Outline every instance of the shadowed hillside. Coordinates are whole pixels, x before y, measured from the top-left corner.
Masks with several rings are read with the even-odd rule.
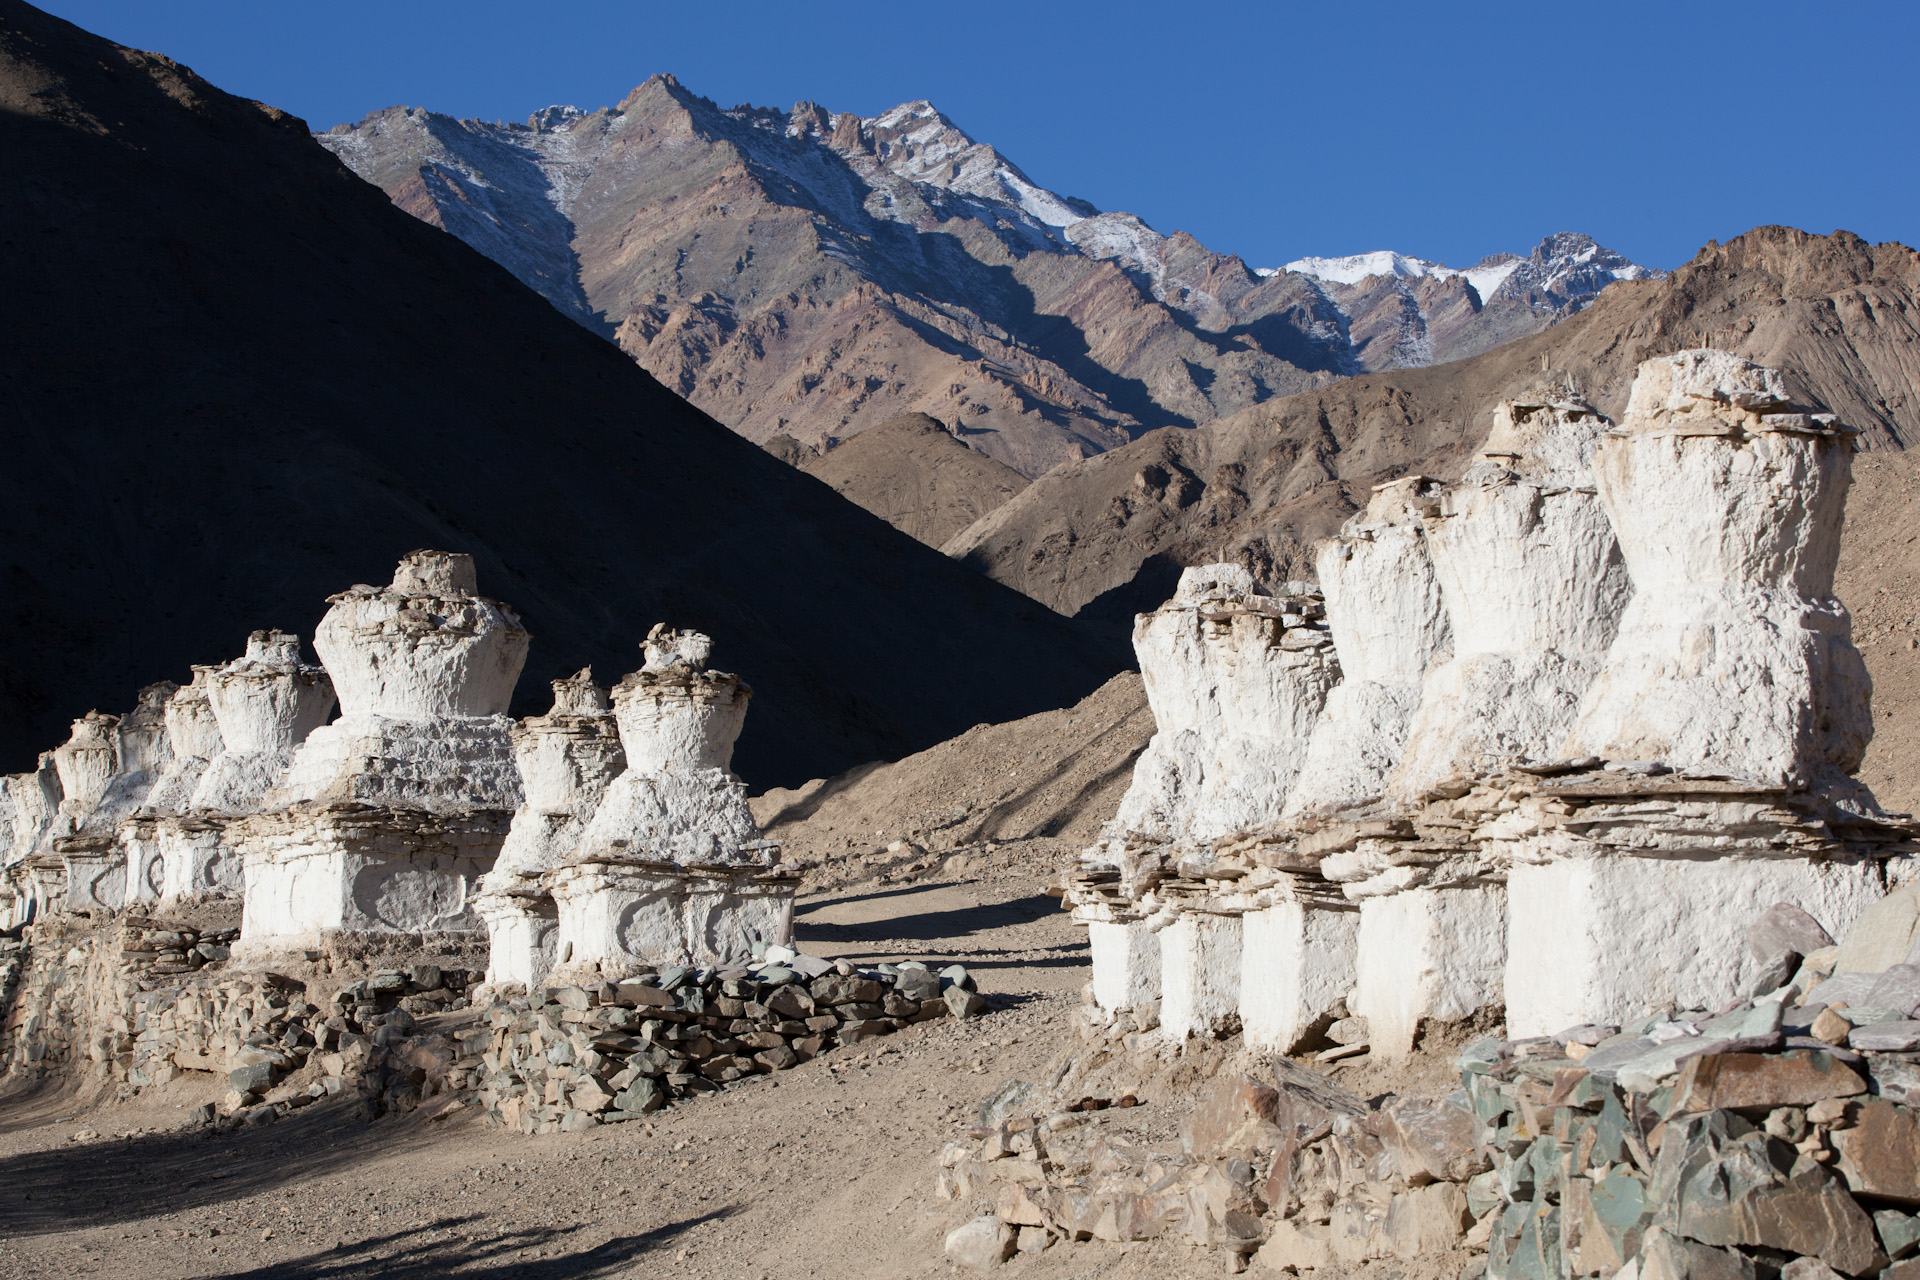
[[[332,592],[388,578],[399,555],[421,545],[473,552],[484,592],[513,604],[535,637],[515,711],[545,710],[548,680],[591,662],[603,681],[638,666],[637,642],[655,620],[711,631],[720,660],[758,690],[737,761],[755,785],[790,783],[918,749],[969,727],[1075,701],[1122,664],[1124,653],[1099,647],[1043,608],[945,559],[716,424],[457,239],[411,218],[314,142],[299,119],[222,93],[167,58],[125,50],[13,0],[0,0],[0,242],[0,413],[11,447],[0,485],[6,609],[0,617],[0,747],[7,768],[25,768],[87,708],[127,709],[138,685],[238,654],[249,629],[280,625],[310,635]]]

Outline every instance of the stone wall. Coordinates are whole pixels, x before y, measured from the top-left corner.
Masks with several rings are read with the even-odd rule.
[[[497,1003],[487,1012],[488,1038],[479,1100],[495,1123],[530,1134],[569,1130],[637,1118],[676,1098],[707,1092],[745,1076],[789,1069],[834,1047],[884,1036],[910,1024],[948,1016],[975,1017],[988,1007],[961,965],[936,972],[917,962],[864,969],[773,948],[750,966],[695,971],[679,966],[650,969],[621,982],[547,989],[538,1001],[518,999]]]

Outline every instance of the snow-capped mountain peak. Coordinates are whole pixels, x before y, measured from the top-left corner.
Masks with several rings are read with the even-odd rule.
[[[1038,185],[990,145],[975,141],[928,101],[920,100],[899,105],[876,117],[860,120],[861,131],[872,139],[875,153],[885,171],[899,178],[1014,207],[1048,228],[1064,228],[1096,212],[1091,206],[1064,198]]]
[[[1571,301],[1582,301],[1613,281],[1649,278],[1663,274],[1631,262],[1580,233],[1560,232],[1548,236],[1526,257],[1508,253],[1491,255],[1470,268],[1458,269],[1388,250],[1337,257],[1306,257],[1292,261],[1278,269],[1309,276],[1328,285],[1355,286],[1369,279],[1463,278],[1484,305],[1508,282]],[[1261,276],[1277,274],[1277,269],[1259,269]]]

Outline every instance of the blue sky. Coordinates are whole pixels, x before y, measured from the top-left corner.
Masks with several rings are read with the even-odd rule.
[[[119,42],[168,53],[227,90],[274,103],[323,128],[401,102],[465,116],[522,118],[547,103],[605,106],[658,70],[722,104],[790,105],[801,98],[870,116],[900,101],[928,97],[970,134],[999,148],[1039,183],[1268,266],[1301,256],[1391,248],[1463,267],[1492,251],[1524,251],[1548,232],[1577,229],[1648,265],[1674,267],[1704,243],[1771,222],[1920,244],[1920,140],[1911,61],[1920,42],[1920,3],[1635,3],[1578,6],[1537,3],[1208,4],[890,5],[575,0],[572,4],[245,0],[42,0],[48,10]]]

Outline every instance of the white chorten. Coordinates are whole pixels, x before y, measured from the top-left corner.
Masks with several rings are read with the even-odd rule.
[[[532,990],[553,966],[559,915],[551,894],[541,883],[541,876],[562,866],[573,856],[610,783],[625,769],[625,757],[607,691],[594,684],[588,669],[570,678],[553,681],[554,703],[551,712],[522,721],[512,735],[525,799],[514,817],[497,863],[480,883],[476,906],[487,922],[490,935],[489,985]]]
[[[296,749],[332,712],[335,694],[324,670],[300,660],[298,635],[275,630],[251,632],[243,655],[219,667],[196,668],[194,688],[204,684],[206,704],[216,726],[216,749],[200,771],[185,809],[162,813],[154,827],[161,865],[159,898],[166,904],[188,899],[240,896],[244,891],[243,858],[225,830],[232,819],[259,811],[268,793],[285,774]]]
[[[784,943],[791,935],[792,898],[798,877],[777,869],[777,848],[760,836],[746,803],[746,786],[729,770],[733,747],[741,730],[751,690],[736,676],[707,669],[712,642],[700,633],[672,631],[661,624],[647,636],[643,669],[623,679],[611,695],[627,768],[608,786],[568,863],[542,877],[557,905],[556,972],[571,978],[616,978],[645,963],[740,963],[750,958],[755,943]]]
[[[244,851],[246,896],[240,948],[247,955],[322,946],[330,934],[468,934],[482,927],[471,901],[478,879],[492,867],[522,795],[506,709],[527,650],[528,634],[506,607],[478,595],[472,559],[464,554],[420,551],[403,558],[389,587],[357,586],[335,597],[314,643],[341,702],[342,718],[313,730],[295,752],[284,778],[265,798],[269,808],[231,827]]]

